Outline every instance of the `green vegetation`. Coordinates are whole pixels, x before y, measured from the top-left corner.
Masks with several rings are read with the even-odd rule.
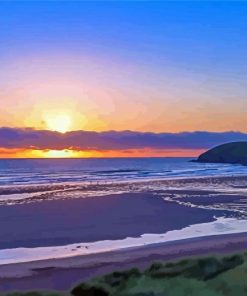
[[[221,145],[209,150],[204,153],[200,155],[196,161],[198,162],[221,163],[238,164],[247,165],[247,142],[232,142],[234,143],[229,143]]]
[[[145,271],[141,272],[137,269],[133,269],[121,272],[115,272],[93,279],[89,282],[80,284],[73,288],[69,295],[74,296],[181,296],[185,295],[192,296],[240,296],[247,295],[247,254],[238,254],[233,256],[223,257],[210,257],[194,259],[189,259],[177,262],[163,263],[160,262],[154,263]],[[62,295],[62,293],[52,293],[35,292],[31,293],[16,293],[8,294],[8,296],[55,296]]]

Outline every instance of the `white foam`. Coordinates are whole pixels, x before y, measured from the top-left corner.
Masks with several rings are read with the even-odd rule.
[[[239,220],[232,218],[225,218],[221,217],[212,222],[192,225],[179,230],[170,231],[164,234],[144,234],[139,237],[135,238],[128,237],[121,240],[108,240],[89,243],[80,243],[63,246],[42,247],[32,248],[20,248],[0,250],[0,264],[7,264],[21,262],[27,262],[39,260],[70,257],[74,256],[92,254],[116,250],[133,247],[137,247],[152,244],[169,242],[199,237],[203,237],[211,235],[217,235],[239,233],[247,232],[247,220]]]

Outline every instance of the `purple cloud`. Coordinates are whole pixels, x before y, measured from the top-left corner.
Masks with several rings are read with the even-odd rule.
[[[43,149],[54,149],[58,150],[63,149],[90,150],[112,150],[135,149],[149,148],[158,149],[206,149],[223,143],[235,141],[247,141],[247,133],[230,131],[228,132],[216,132],[198,131],[192,132],[170,133],[137,132],[133,131],[108,131],[104,132],[78,131],[74,131],[63,134],[54,131],[40,130],[36,130],[29,128],[14,128],[2,127],[0,130],[0,147],[5,148]]]

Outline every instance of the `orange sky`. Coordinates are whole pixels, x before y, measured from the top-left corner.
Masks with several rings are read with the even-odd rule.
[[[64,115],[71,119],[69,130],[126,130],[166,132],[192,131],[196,130],[219,131],[234,130],[247,131],[246,100],[240,83],[238,89],[230,87],[232,82],[225,81],[224,88],[219,91],[209,84],[204,85],[203,76],[195,78],[194,74],[185,72],[184,68],[176,69],[162,70],[158,67],[149,69],[146,65],[131,64],[125,61],[107,58],[101,59],[94,56],[72,55],[66,54],[56,55],[51,53],[47,55],[38,55],[24,56],[20,59],[6,59],[1,70],[4,75],[1,80],[0,95],[0,126],[19,127],[33,127],[39,129],[51,129],[49,122],[54,117]]]
[[[175,150],[171,150],[159,149],[161,150],[153,149],[137,149],[118,151],[111,151],[113,150],[105,151],[85,151],[63,150],[43,150],[21,149],[5,149],[1,148],[0,151],[0,158],[72,158],[109,157],[109,158],[114,157],[196,157],[206,150],[204,149],[189,149],[185,150],[179,149]]]

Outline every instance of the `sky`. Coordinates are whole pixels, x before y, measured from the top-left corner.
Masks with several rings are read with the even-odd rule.
[[[193,156],[210,147],[231,140],[243,140],[247,131],[247,21],[247,2],[227,1],[156,1],[110,1],[106,2],[102,1],[42,1],[0,1],[0,128],[0,157],[50,157],[111,156]],[[99,141],[91,143],[83,132],[94,132],[105,141],[105,132],[113,131],[117,138],[112,146],[106,146]],[[140,145],[132,144],[145,134],[151,134],[155,137],[161,137],[164,144],[153,145],[153,138],[146,140]],[[197,137],[191,139],[189,135],[204,131],[209,138],[217,136],[214,141],[209,140],[199,146]],[[179,138],[183,136],[190,145],[170,144],[170,138],[163,138],[165,134],[174,135]],[[69,139],[72,131],[78,131],[87,144],[81,146],[80,142],[71,144]],[[134,137],[125,137],[122,132],[127,130],[133,132]],[[57,131],[65,144],[61,146],[56,136]],[[43,137],[41,147],[35,142],[37,138]],[[47,140],[42,131],[52,132]],[[16,140],[12,135],[21,133],[21,137]],[[36,135],[30,143],[29,133]],[[233,135],[230,131],[241,132]]]

